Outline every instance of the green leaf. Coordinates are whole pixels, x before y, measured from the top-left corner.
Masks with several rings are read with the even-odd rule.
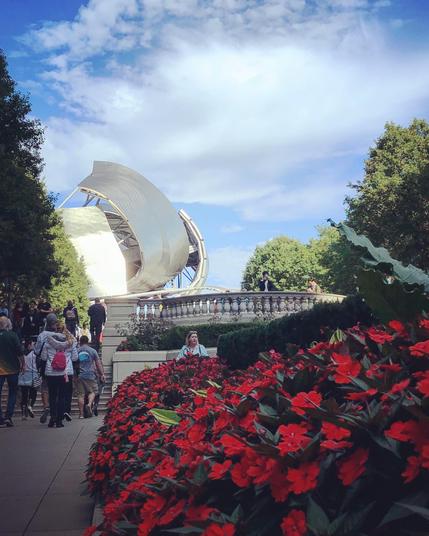
[[[221,387],[222,386],[217,383],[211,380],[207,380],[207,382],[210,386],[220,389]]]
[[[366,236],[357,234],[354,230],[343,223],[335,224],[331,220],[331,224],[339,230],[340,234],[344,236],[352,245],[363,253],[362,261],[369,267],[393,276],[400,282],[411,288],[415,288],[420,287],[422,291],[429,292],[429,275],[422,270],[411,265],[406,266],[397,260],[392,258],[387,250],[381,247],[375,247],[372,243]]]
[[[349,511],[348,514],[345,518],[344,523],[342,524],[340,532],[339,531],[338,536],[346,536],[350,534],[357,534],[358,532],[365,522],[368,515],[376,502],[372,502],[362,509],[357,511]]]
[[[201,465],[198,465],[194,473],[192,481],[196,486],[200,486],[206,482],[208,477],[208,474],[206,469],[204,465],[200,464]]]
[[[162,424],[167,426],[176,425],[181,421],[181,417],[173,410],[159,409],[152,409],[148,412],[154,416],[156,420]]]
[[[363,270],[361,269],[358,274],[358,283],[359,289],[369,306],[375,313],[381,321],[386,323],[391,320],[398,319],[406,322],[412,320],[424,310],[429,310],[429,299],[420,288],[409,291],[398,280],[394,280],[391,284],[387,284],[382,274],[373,270]]]
[[[322,508],[310,497],[308,502],[307,511],[307,524],[309,529],[317,536],[322,536],[327,534],[328,528],[330,524],[329,518]]]
[[[424,518],[424,519],[429,521],[429,509],[424,507],[411,504],[402,503],[398,502],[397,505],[404,508],[408,509],[412,513]]]

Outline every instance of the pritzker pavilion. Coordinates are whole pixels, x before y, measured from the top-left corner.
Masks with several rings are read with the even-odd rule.
[[[81,182],[60,207],[65,229],[78,253],[83,258],[90,281],[90,297],[124,296],[163,290],[166,284],[180,289],[186,286],[189,292],[204,286],[207,277],[208,263],[204,241],[195,223],[183,210],[176,211],[165,195],[143,176],[130,168],[112,162],[94,162],[92,173]],[[62,208],[78,193],[87,195],[83,206],[76,208]]]
[[[163,193],[138,172],[119,164],[108,162],[94,162],[92,173],[81,182],[60,207],[65,229],[78,253],[83,258],[90,281],[89,298],[104,298],[107,308],[107,322],[104,330],[102,355],[105,366],[112,367],[113,385],[118,385],[127,375],[146,366],[153,366],[169,357],[165,351],[141,352],[117,352],[117,347],[123,338],[120,333],[132,314],[160,317],[177,325],[192,325],[210,322],[251,322],[257,319],[279,317],[310,308],[319,301],[336,301],[343,298],[336,295],[281,291],[269,292],[250,292],[206,286],[208,271],[208,260],[204,240],[195,223],[183,210],[177,211]],[[79,198],[83,200],[83,206],[73,206]],[[178,354],[172,350],[171,355]]]

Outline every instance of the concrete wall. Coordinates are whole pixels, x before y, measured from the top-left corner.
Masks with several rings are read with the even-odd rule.
[[[143,370],[149,368],[153,368],[166,361],[176,358],[179,350],[173,350],[167,351],[135,351],[115,352],[112,359],[113,365],[113,374],[112,378],[113,386],[113,391],[126,378],[134,372]],[[206,348],[210,356],[216,355],[216,348]]]

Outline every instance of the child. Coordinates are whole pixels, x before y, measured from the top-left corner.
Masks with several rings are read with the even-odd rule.
[[[83,322],[82,328],[80,332],[80,336],[84,336],[88,337],[88,340],[91,341],[91,337],[89,327],[88,329],[88,324],[87,322]]]
[[[32,418],[34,418],[34,413],[33,408],[37,395],[37,391],[41,384],[41,378],[37,369],[36,356],[34,352],[34,341],[30,339],[25,341],[24,349],[25,347],[25,366],[24,371],[19,374],[18,384],[21,389],[21,403],[22,419],[26,421],[28,414]]]

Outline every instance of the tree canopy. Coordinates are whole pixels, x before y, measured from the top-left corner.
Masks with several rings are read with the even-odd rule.
[[[87,303],[86,298],[88,283],[83,265],[65,234],[60,219],[55,211],[53,196],[48,193],[40,176],[43,166],[40,150],[43,142],[43,130],[39,121],[28,118],[31,108],[28,97],[17,91],[15,83],[9,75],[5,56],[0,49],[0,293],[6,295],[10,301],[13,295],[25,298],[36,298],[50,289],[50,298],[55,307],[62,308],[68,299],[73,299],[86,313]]]
[[[48,294],[49,301],[54,309],[61,312],[66,305],[68,300],[72,300],[77,308],[81,320],[86,318],[89,305],[88,294],[89,281],[85,271],[85,267],[83,261],[79,258],[77,253],[71,242],[65,233],[61,220],[54,229],[54,255],[55,259],[61,267],[60,272],[51,280],[51,288]]]
[[[383,134],[369,151],[369,156],[365,164],[365,174],[363,180],[351,185],[357,196],[346,198],[347,222],[356,232],[366,235],[376,245],[385,247],[393,256],[405,263],[410,263],[424,270],[429,270],[429,125],[425,120],[414,119],[408,127],[402,127],[393,123],[387,123]]]

